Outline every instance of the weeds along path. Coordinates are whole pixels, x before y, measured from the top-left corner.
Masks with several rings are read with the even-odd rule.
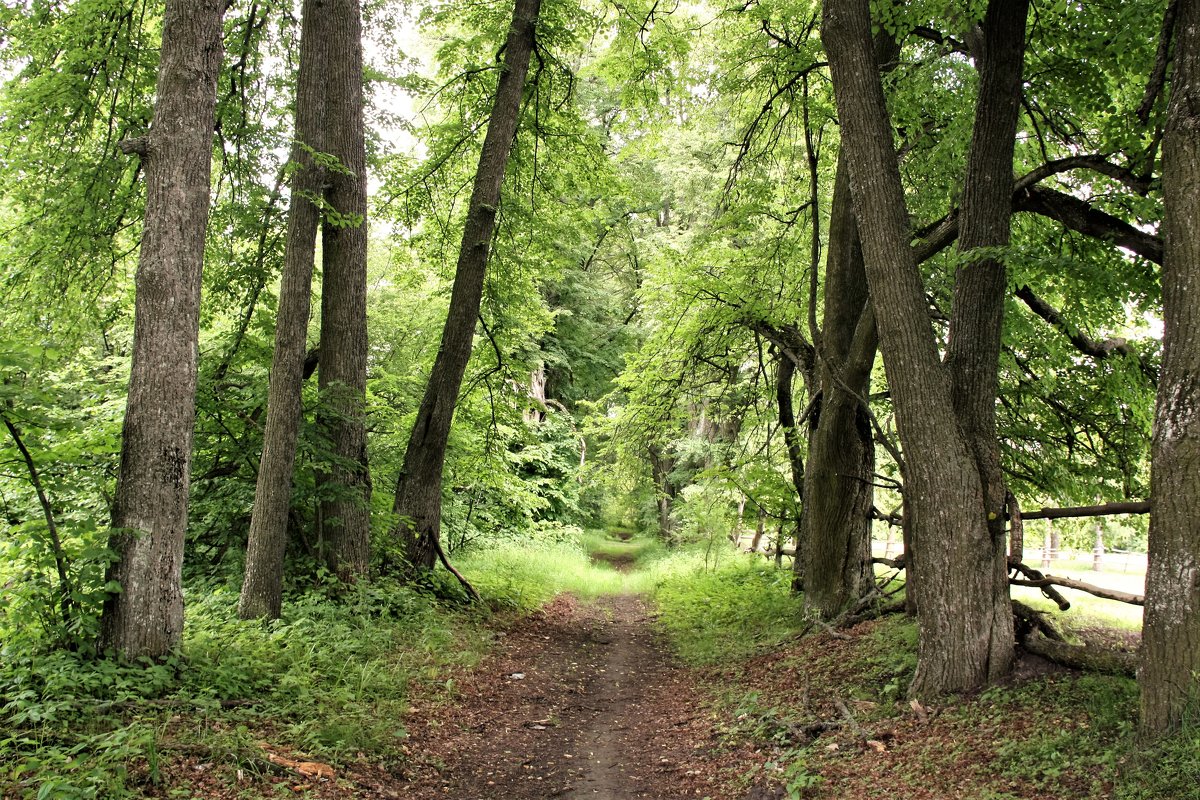
[[[675,666],[652,631],[645,602],[636,595],[609,596],[587,605],[564,595],[502,636],[495,654],[464,679],[452,704],[417,710],[412,721],[409,748],[413,763],[399,796],[415,798],[454,797],[469,800],[556,798],[607,800],[720,797],[701,766],[715,745],[710,722],[698,705],[690,671]]]

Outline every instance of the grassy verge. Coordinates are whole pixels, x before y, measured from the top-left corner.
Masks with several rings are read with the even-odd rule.
[[[193,587],[188,594],[185,640],[179,652],[162,663],[116,663],[58,650],[5,650],[0,656],[0,798],[116,798],[170,795],[182,797],[262,797],[295,783],[295,776],[269,762],[272,753],[341,767],[353,763],[401,766],[406,759],[404,722],[413,683],[450,684],[455,669],[478,662],[491,640],[485,624],[495,613],[524,614],[566,591],[583,598],[645,589],[648,572],[623,572],[591,553],[605,553],[629,565],[650,561],[662,553],[653,540],[592,532],[578,540],[507,545],[466,555],[457,563],[485,597],[485,608],[466,607],[388,579],[373,579],[338,597],[315,591],[285,602],[282,619],[267,625],[236,620],[237,594],[220,587]],[[440,571],[432,577],[438,594],[453,596],[457,587]]]
[[[218,788],[240,784],[246,791],[282,780],[267,759],[268,751],[302,753],[308,758],[337,765],[366,752],[381,761],[398,759],[405,734],[402,721],[412,680],[435,681],[450,667],[475,662],[483,653],[486,641],[474,619],[411,589],[386,580],[363,586],[337,601],[313,593],[286,603],[282,619],[268,625],[236,620],[237,594],[215,589],[189,597],[185,642],[178,653],[162,663],[123,663],[91,659],[63,651],[6,655],[0,663],[0,715],[5,733],[0,738],[0,796],[18,798],[120,798],[155,793],[169,785],[175,796],[217,796]],[[201,767],[193,776],[172,771],[189,759]]]
[[[683,659],[694,664],[713,664],[746,657],[769,648],[793,636],[803,627],[802,599],[789,592],[791,572],[774,568],[772,563],[759,555],[726,552],[715,562],[708,548],[699,545],[679,550],[652,563],[648,570],[651,595],[660,612],[660,624]]]
[[[972,797],[1000,800],[1023,798],[1069,797],[1090,800],[1200,800],[1200,725],[1150,747],[1136,740],[1137,684],[1127,678],[1053,670],[966,697],[952,697],[918,712],[908,703],[907,690],[916,666],[917,632],[915,621],[899,614],[864,624],[840,639],[821,632],[799,639],[794,636],[803,625],[802,600],[787,595],[788,571],[778,572],[761,558],[726,555],[718,567],[705,569],[694,551],[681,551],[652,564],[653,594],[661,614],[658,620],[686,661],[716,668],[714,688],[722,729],[738,773],[732,780],[747,794],[757,785],[764,796],[864,798],[885,796]],[[1105,625],[1128,631],[1129,621],[1109,611],[1114,604],[1096,599],[1057,617],[1068,630]],[[801,732],[821,729],[815,737]]]

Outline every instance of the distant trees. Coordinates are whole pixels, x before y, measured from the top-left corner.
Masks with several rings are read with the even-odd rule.
[[[101,621],[101,645],[129,656],[162,657],[179,643],[183,628],[182,566],[187,525],[196,386],[201,281],[208,216],[216,86],[221,64],[223,0],[171,0],[166,5],[154,116],[148,135],[125,145],[143,159],[147,194],[145,219],[138,267],[132,364],[121,451],[121,463],[113,509],[111,546],[117,557],[107,577],[122,587],[106,601]]]

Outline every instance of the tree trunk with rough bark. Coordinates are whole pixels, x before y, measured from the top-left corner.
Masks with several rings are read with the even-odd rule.
[[[842,128],[842,144],[850,164],[852,198],[863,246],[870,293],[905,457],[906,516],[913,540],[913,563],[919,576],[938,576],[938,580],[918,581],[916,589],[920,635],[917,672],[909,692],[919,698],[975,688],[1005,675],[1012,661],[1013,633],[1010,615],[1006,627],[996,617],[992,583],[976,584],[975,576],[992,574],[993,554],[981,482],[970,441],[956,422],[949,376],[940,361],[921,279],[910,243],[910,227],[888,113],[873,52],[869,6],[866,0],[825,0],[822,36],[828,53]]]
[[[320,514],[325,541],[325,557],[330,570],[346,581],[365,574],[369,569],[371,484],[367,461],[365,414],[367,367],[366,293],[368,240],[366,163],[363,112],[363,64],[360,0],[330,0],[329,57],[325,79],[326,149],[341,165],[328,176],[326,198],[336,217],[327,212],[322,225],[322,280],[321,357],[319,381],[322,399],[319,423],[337,462],[319,477],[323,495]]]
[[[1006,268],[1002,259],[972,256],[973,251],[1007,247],[1010,242],[1014,145],[1021,98],[1028,0],[991,0],[973,46],[980,81],[960,212],[959,252],[971,261],[957,268],[946,358],[956,419],[972,450],[983,490],[988,537],[976,543],[980,551],[955,566],[951,583],[964,579],[991,593],[992,652],[989,673],[1000,676],[1011,669],[1013,633],[1005,529],[1006,486],[1001,467],[995,417],[998,388],[998,368],[1007,286]]]
[[[301,419],[301,396],[305,364],[316,237],[321,213],[314,199],[321,196],[326,178],[324,169],[314,162],[310,151],[325,151],[326,87],[329,39],[327,26],[329,7],[327,0],[306,0],[303,7],[300,63],[296,93],[295,145],[290,158],[297,167],[291,181],[291,195],[284,265],[277,312],[274,359],[271,372],[263,446],[248,541],[243,585],[237,610],[240,618],[278,618],[281,609],[283,570],[297,441]]]
[[[1162,276],[1164,316],[1163,357],[1152,441],[1151,512],[1141,669],[1141,733],[1150,738],[1175,730],[1200,707],[1200,381],[1200,0],[1179,0],[1173,78],[1163,143],[1164,253]]]
[[[183,627],[182,562],[186,529],[198,359],[199,308],[209,200],[217,80],[222,60],[222,0],[168,0],[163,19],[163,40],[152,126],[142,147],[147,188],[145,221],[137,274],[133,355],[110,545],[118,557],[106,576],[122,585],[121,592],[106,599],[101,620],[100,645],[129,657],[162,657],[180,642]]]
[[[438,353],[411,433],[392,508],[398,519],[394,534],[402,540],[410,569],[430,570],[436,562],[441,513],[441,488],[445,454],[457,397],[470,356],[481,300],[491,240],[494,231],[504,174],[518,124],[522,95],[535,38],[535,31],[541,0],[517,0],[504,52],[504,61],[470,199],[448,315]]]
[[[873,583],[870,543],[870,512],[873,504],[874,448],[870,423],[859,397],[867,396],[877,345],[875,327],[871,314],[861,248],[850,195],[849,172],[844,159],[839,159],[831,210],[825,285],[825,304],[820,347],[821,407],[810,427],[808,460],[803,483],[803,521],[801,538],[805,543],[805,605],[823,618],[832,619],[863,596]],[[864,329],[855,337],[860,324]]]

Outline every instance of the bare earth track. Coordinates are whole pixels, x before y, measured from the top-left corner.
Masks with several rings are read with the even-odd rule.
[[[673,664],[651,631],[644,602],[636,596],[616,596],[585,605],[564,596],[502,635],[495,654],[465,678],[451,707],[440,705],[418,710],[409,721],[412,737],[408,748],[415,759],[400,789],[400,796],[418,799],[452,797],[468,800],[555,798],[614,800],[725,797],[712,783],[710,758],[716,745],[711,722],[702,708],[690,672]]]

